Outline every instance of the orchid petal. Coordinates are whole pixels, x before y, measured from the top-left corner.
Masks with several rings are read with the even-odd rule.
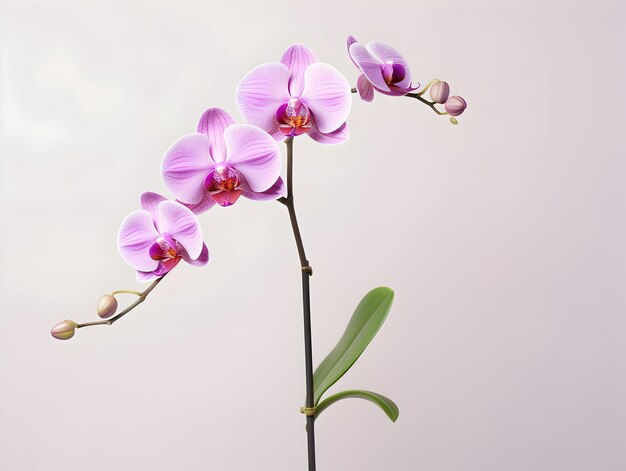
[[[154,272],[157,276],[162,276],[170,272],[181,260],[180,256],[175,258],[171,258],[167,260],[162,261]]]
[[[145,271],[153,271],[159,263],[150,257],[149,251],[150,247],[156,240],[159,235],[155,228],[152,218],[149,212],[144,210],[136,210],[129,214],[123,221],[120,227],[118,235],[118,250],[123,260],[136,270]]]
[[[231,206],[236,203],[236,202],[243,193],[241,189],[235,189],[237,190],[221,191],[216,193],[212,193],[211,197],[218,205],[223,207],[227,207]]]
[[[351,57],[369,81],[378,89],[385,91],[389,91],[389,88],[383,77],[381,65],[377,58],[370,54],[366,48],[359,43],[355,43],[350,46],[349,51]]]
[[[194,260],[190,258],[187,252],[185,251],[181,254],[184,261],[194,266],[203,266],[207,264],[209,260],[209,254],[207,246],[203,243],[202,249],[200,254],[198,258]]]
[[[251,189],[256,192],[261,192],[266,190],[274,184],[280,173],[281,166],[280,153],[275,140],[268,134],[261,129],[248,124],[236,124],[226,129],[224,136],[227,149],[227,165],[238,171],[246,180]]]
[[[162,175],[165,186],[172,192],[177,199],[188,204],[195,204],[200,202],[204,194],[204,179],[214,166],[209,153],[209,139],[205,134],[194,133],[179,138],[168,150],[163,159],[161,167]]]
[[[166,233],[184,247],[191,259],[197,259],[201,252],[203,242],[201,229],[195,216],[190,209],[178,203],[171,201],[166,201],[159,204],[158,208],[159,218],[164,235]]]
[[[153,192],[145,192],[141,194],[140,199],[141,208],[146,211],[151,215],[155,228],[159,231],[158,217],[157,208],[159,203],[168,199],[163,196]]]
[[[290,71],[284,64],[276,62],[259,65],[252,70],[238,83],[236,94],[237,107],[246,121],[263,129],[274,134],[278,126],[275,118],[275,114],[278,107],[289,100],[288,88]]]
[[[300,97],[304,87],[304,78],[306,69],[312,64],[317,62],[317,58],[311,49],[301,44],[294,44],[287,49],[283,54],[280,60],[281,63],[288,67],[290,73],[289,80],[289,92],[292,97]]]
[[[347,80],[339,71],[329,64],[318,62],[309,66],[305,74],[305,86],[302,96],[302,101],[309,107],[315,118],[317,125],[321,132],[327,133],[336,130],[345,122],[349,114],[352,102],[351,95],[351,88]]]
[[[152,281],[160,277],[161,276],[157,275],[152,271],[147,272],[145,271],[141,271],[137,270],[136,273],[136,277],[137,281],[143,282]]]
[[[393,84],[400,88],[408,88],[411,82],[411,75],[409,67],[403,56],[395,49],[383,42],[372,41],[367,44],[367,50],[383,64],[390,61],[394,64],[399,64],[403,66],[405,70],[405,76],[400,82]]]
[[[325,144],[340,144],[348,140],[349,136],[349,131],[347,123],[343,123],[338,129],[330,133],[322,133],[314,126],[312,130],[308,134],[311,138],[320,143]]]
[[[367,102],[372,102],[374,98],[374,90],[373,86],[370,81],[366,78],[364,74],[360,74],[357,79],[357,90],[361,99]]]
[[[219,108],[208,108],[202,115],[198,123],[197,132],[206,135],[208,139],[209,152],[214,162],[223,162],[226,156],[226,152],[223,134],[226,128],[235,123],[235,121],[229,113]]]
[[[262,201],[271,200],[275,200],[282,197],[286,196],[286,186],[282,178],[280,176],[275,183],[268,189],[262,192],[255,192],[251,190],[247,184],[243,185],[243,192],[242,196],[252,200]]]
[[[347,45],[348,53],[349,56],[351,60],[357,68],[359,68],[358,64],[355,62],[350,53],[350,46],[353,44],[358,43],[358,40],[354,37],[351,35],[349,36],[348,36],[346,44]]]
[[[193,204],[188,204],[178,200],[176,201],[189,209],[195,214],[200,214],[206,211],[215,205],[215,201],[211,197],[211,193],[205,192],[203,197],[201,201],[197,203]]]
[[[405,88],[400,88],[392,84],[389,91],[387,91],[377,90],[381,93],[390,96],[402,96],[419,88],[419,83],[417,87],[410,86]]]

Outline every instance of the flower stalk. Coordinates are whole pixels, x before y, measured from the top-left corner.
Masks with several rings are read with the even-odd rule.
[[[287,207],[297,248],[301,266],[303,305],[304,339],[305,347],[305,362],[306,394],[304,410],[314,410],[313,362],[312,357],[312,340],[310,294],[310,278],[313,272],[307,259],[296,215],[293,191],[293,137],[289,137],[285,141],[287,149],[287,196],[277,200]],[[316,415],[306,413],[306,425],[308,452],[308,471],[316,471],[314,422]]]
[[[141,293],[135,292],[129,294],[138,294],[137,300],[121,312],[113,317],[112,318],[100,321],[88,322],[80,324],[77,324],[76,328],[79,328],[100,325],[111,325],[134,309],[140,304],[145,301],[147,297],[154,288],[161,282],[165,275],[163,275],[152,282],[148,288]],[[120,292],[119,290],[116,292]]]

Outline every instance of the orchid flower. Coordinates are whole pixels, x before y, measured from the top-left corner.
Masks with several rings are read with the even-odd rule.
[[[339,71],[329,64],[318,62],[314,53],[304,45],[294,44],[285,51],[279,62],[265,63],[254,68],[240,81],[237,87],[236,97],[238,108],[246,121],[262,128],[279,141],[307,133],[312,139],[325,144],[338,144],[348,139],[349,134],[346,122],[351,106],[351,89],[347,80]]]
[[[142,281],[150,281],[165,275],[179,263],[181,259],[192,265],[201,266],[208,264],[209,256],[207,246],[204,244],[201,229],[195,216],[190,209],[177,202],[168,200],[163,196],[150,192],[141,194],[141,210],[132,211],[122,222],[118,236],[118,247],[121,257],[132,267],[137,271],[137,280]]]
[[[403,56],[390,46],[382,42],[369,42],[366,47],[359,43],[353,36],[349,36],[347,40],[348,53],[354,64],[361,72],[357,80],[357,90],[361,98],[365,101],[371,102],[374,97],[374,89],[384,94],[394,96],[402,96],[419,88],[419,83],[415,88],[411,82],[411,75],[409,67]]]
[[[181,137],[169,148],[162,162],[162,174],[164,183],[176,198],[196,214],[204,212],[217,203],[221,206],[231,206],[241,195],[254,200],[274,200],[285,195],[285,185],[280,176],[281,162],[279,149],[274,139],[260,128],[247,124],[236,124],[233,118],[225,111],[219,108],[210,108],[203,113],[197,127],[197,132]]]

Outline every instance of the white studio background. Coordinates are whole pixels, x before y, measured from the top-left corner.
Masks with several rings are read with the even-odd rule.
[[[393,397],[401,409],[396,425],[366,401],[339,402],[316,422],[319,471],[383,471],[616,471],[626,469],[626,317],[626,212],[624,119],[624,4],[602,0],[586,6],[564,1],[314,2],[112,2],[3,0],[0,4],[0,221],[0,469],[10,471],[51,470],[295,470],[307,468],[304,418],[297,412],[305,397],[299,265],[286,211],[282,205],[242,200],[230,209],[215,208],[200,218],[212,261],[203,270],[181,265],[138,309],[111,328],[83,329],[68,343],[53,340],[48,329],[62,319],[94,320],[98,296],[116,289],[142,287],[116,252],[116,233],[123,216],[137,208],[141,191],[165,192],[158,169],[165,150],[177,137],[193,131],[203,109],[219,105],[239,118],[233,96],[237,82],[256,64],[277,60],[290,43],[305,42],[323,61],[336,65],[354,84],[357,74],[345,51],[346,36],[389,42],[405,53],[417,80],[444,79],[470,104],[456,128],[414,100],[377,96],[373,104],[353,100],[350,141],[334,148],[300,137],[295,144],[296,197],[301,226],[312,267],[314,350],[316,363],[334,346],[359,298],[374,286],[389,285],[397,291],[391,315],[364,355],[333,390],[363,388]]]

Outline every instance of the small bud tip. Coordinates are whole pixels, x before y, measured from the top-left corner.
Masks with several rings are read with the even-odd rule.
[[[73,337],[75,333],[75,329],[79,326],[73,321],[69,320],[65,320],[56,324],[51,330],[51,335],[57,339],[62,340],[67,340]]]
[[[100,317],[104,319],[111,317],[116,311],[118,306],[117,299],[112,295],[108,294],[102,296],[99,300],[97,306],[97,312]]]
[[[430,96],[433,101],[440,104],[444,104],[448,99],[450,91],[450,88],[448,83],[444,81],[438,80],[430,86]]]
[[[462,97],[458,96],[452,96],[447,99],[444,105],[445,109],[451,116],[455,117],[460,115],[464,112],[467,107],[467,103]]]

